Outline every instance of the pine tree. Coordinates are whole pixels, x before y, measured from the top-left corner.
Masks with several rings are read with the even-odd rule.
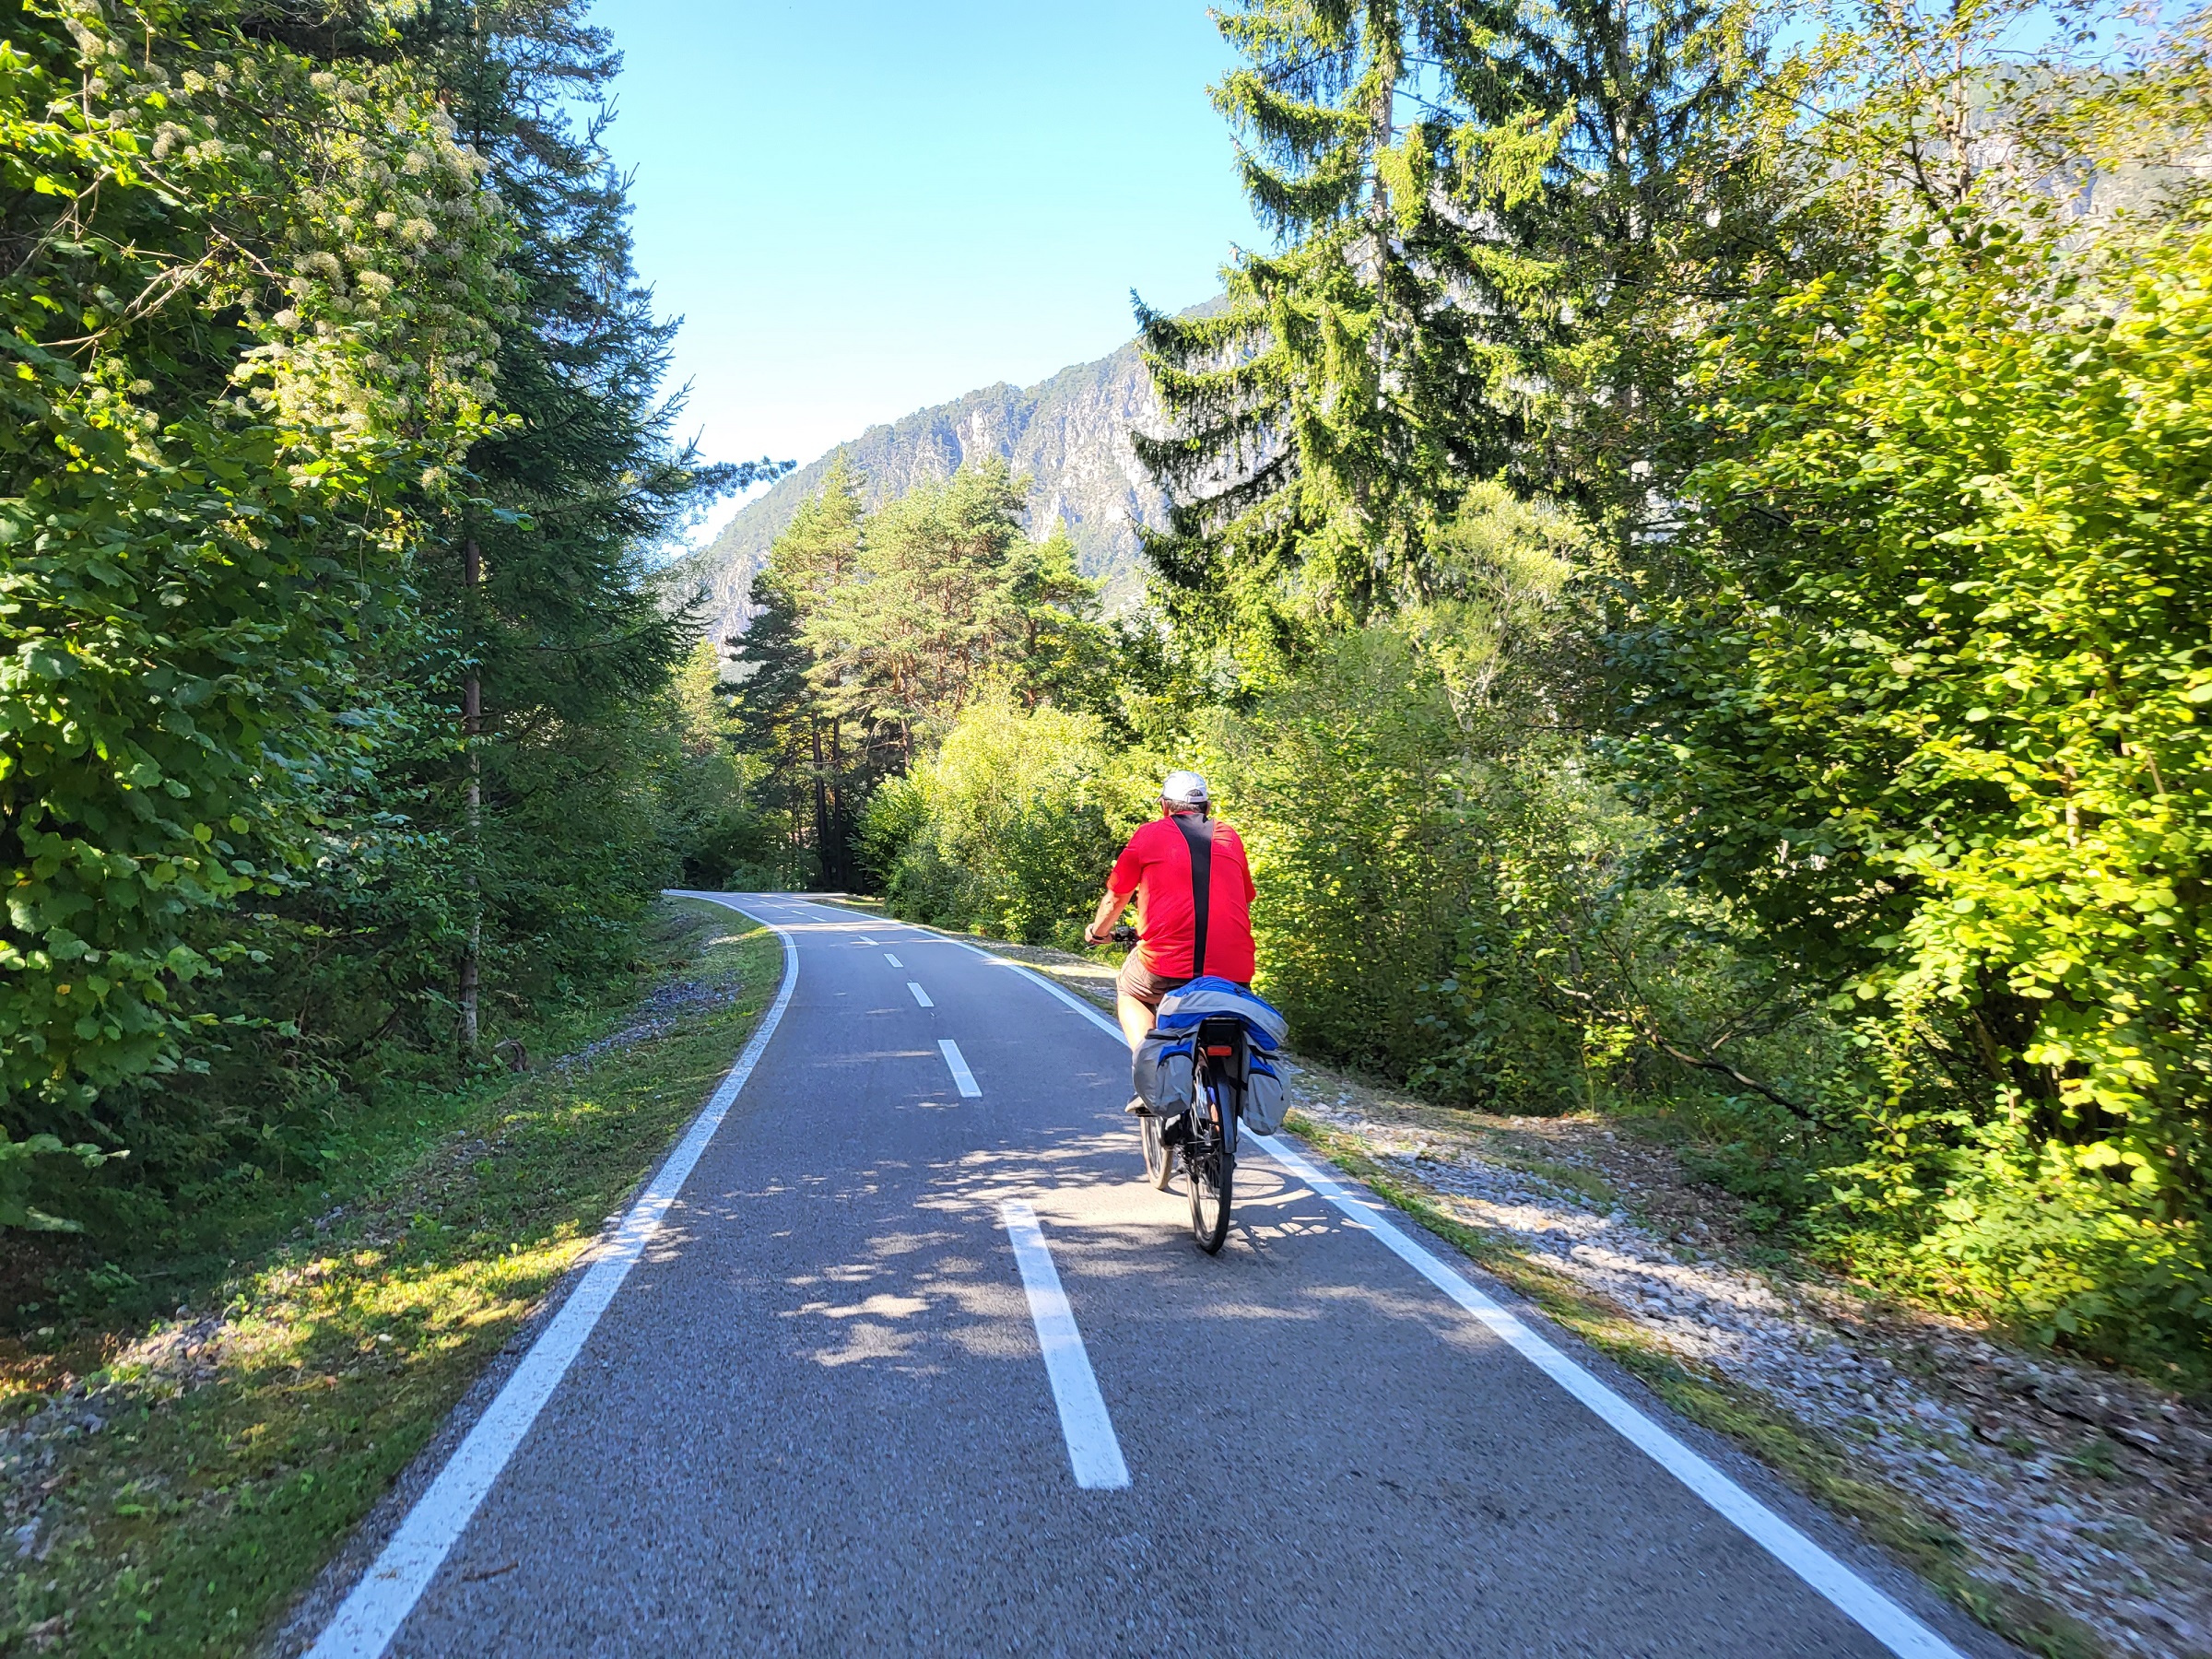
[[[911,766],[919,749],[943,730],[1015,624],[1004,571],[1024,535],[1025,491],[1002,461],[963,468],[948,482],[924,484],[878,510],[868,522],[855,574],[859,578],[827,590],[806,619],[806,637],[818,660],[813,677],[829,708],[872,731],[894,747],[900,767]]]
[[[854,871],[852,850],[861,800],[876,770],[864,733],[849,734],[850,712],[825,694],[814,640],[806,636],[807,618],[858,578],[862,560],[862,479],[845,457],[836,457],[817,493],[803,502],[754,582],[750,598],[756,613],[745,633],[730,641],[741,677],[735,710],[739,746],[766,763],[767,788],[793,826],[793,844],[810,853],[816,867],[808,874],[841,890],[852,886]]]
[[[1500,4],[1251,0],[1220,26],[1249,60],[1215,88],[1216,103],[1238,128],[1245,189],[1280,251],[1241,253],[1225,273],[1228,304],[1216,314],[1171,318],[1138,305],[1149,361],[1171,429],[1137,446],[1174,501],[1169,531],[1147,541],[1171,616],[1237,621],[1278,646],[1303,629],[1450,594],[1458,579],[1443,531],[1475,482],[1501,477],[1523,495],[1560,495],[1599,507],[1640,498],[1634,465],[1653,440],[1615,416],[1666,381],[1670,312],[1745,229],[1719,121],[1741,96],[1753,57],[1749,10],[1734,0],[1578,0],[1537,12]]]
[[[735,675],[730,710],[733,747],[759,764],[762,777],[753,789],[754,798],[784,824],[785,875],[801,886],[823,875],[830,862],[822,851],[842,845],[830,782],[818,769],[820,712],[807,674],[813,659],[801,640],[800,602],[771,565],[756,575],[748,594],[753,615],[743,634],[731,640]]]
[[[462,1041],[473,1042],[484,938],[542,969],[598,950],[620,934],[605,924],[660,884],[661,845],[639,803],[649,788],[650,749],[623,736],[665,683],[688,642],[686,618],[661,606],[640,558],[707,496],[784,470],[766,464],[707,468],[673,433],[681,401],[658,395],[677,323],[658,318],[632,267],[625,186],[603,147],[619,57],[580,0],[494,3],[442,7],[429,22],[459,133],[489,162],[488,180],[516,223],[520,319],[500,340],[496,375],[509,427],[469,454],[475,502],[448,527],[448,559],[427,571],[426,592],[450,629],[461,665],[462,831],[471,847],[472,907],[460,960]]]
[[[996,459],[921,487],[871,512],[863,508],[862,479],[841,460],[776,543],[751,592],[756,615],[734,645],[740,677],[734,705],[741,747],[768,768],[761,790],[785,816],[826,883],[842,888],[857,880],[856,839],[863,806],[875,784],[927,754],[986,684],[997,683],[1032,707],[1050,699],[1086,708],[1112,703],[1112,634],[1097,621],[1098,587],[1077,571],[1073,544],[1061,530],[1033,543],[1025,532],[1027,483]]]

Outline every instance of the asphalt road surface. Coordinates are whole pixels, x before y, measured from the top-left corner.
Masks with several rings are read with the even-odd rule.
[[[1555,1334],[1480,1315],[1485,1293],[1314,1168],[1246,1139],[1230,1243],[1212,1259],[1192,1246],[1184,1195],[1143,1182],[1120,1039],[1026,973],[948,937],[785,896],[728,900],[783,932],[797,966],[787,1006],[644,1202],[629,1271],[594,1269],[320,1638],[317,1655],[943,1653],[1935,1654],[2005,1651]]]

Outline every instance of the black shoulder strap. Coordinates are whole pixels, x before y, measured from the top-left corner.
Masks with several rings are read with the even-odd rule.
[[[1211,820],[1188,814],[1175,814],[1172,818],[1185,839],[1190,853],[1194,924],[1194,929],[1193,978],[1204,976],[1210,906],[1210,864],[1214,825]]]

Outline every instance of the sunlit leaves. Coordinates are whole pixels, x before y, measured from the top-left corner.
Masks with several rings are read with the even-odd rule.
[[[241,31],[223,6],[159,5],[120,16],[75,4],[25,14],[0,64],[0,182],[14,186],[8,274],[0,286],[0,346],[14,371],[0,381],[0,782],[8,888],[0,959],[0,1139],[61,1125],[105,1137],[91,1103],[100,1088],[175,1064],[185,990],[215,967],[185,936],[194,914],[270,887],[309,854],[324,792],[349,763],[337,718],[371,699],[350,661],[363,609],[401,581],[409,534],[396,502],[482,431],[492,322],[510,309],[506,221],[429,89],[399,65],[358,60],[335,69]]]

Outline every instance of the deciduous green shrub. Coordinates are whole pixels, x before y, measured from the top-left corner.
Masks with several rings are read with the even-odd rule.
[[[100,1089],[171,1064],[188,1027],[179,994],[218,959],[188,935],[194,915],[271,884],[312,857],[320,808],[357,763],[385,694],[352,669],[363,632],[387,615],[407,547],[400,498],[449,488],[445,468],[483,429],[488,359],[513,292],[499,264],[511,232],[429,88],[393,65],[320,64],[288,47],[232,31],[219,12],[159,6],[125,23],[76,3],[18,13],[0,57],[0,186],[9,197],[10,270],[0,289],[9,373],[0,379],[0,839],[11,896],[0,935],[0,1137],[45,1130],[112,1146],[91,1110]]]
[[[2107,265],[2054,236],[1992,225],[1971,234],[1914,240],[1861,282],[1832,276],[1779,288],[1713,349],[1712,417],[1732,445],[1692,480],[1716,586],[1669,617],[1636,748],[1681,866],[1756,918],[1768,948],[1790,951],[1862,1022],[1884,1080],[1860,1105],[1867,1157],[1836,1174],[1829,1224],[1870,1253],[1886,1231],[1912,1241],[1888,1264],[1965,1304],[1998,1306],[2088,1341],[2202,1343],[2212,1336],[2212,1280],[2205,1252],[2212,1041],[2206,865],[2212,844],[2212,748],[2202,710],[2212,695],[2212,524],[2203,490],[2212,396],[2212,240],[2178,231],[2112,247]]]
[[[1024,710],[1002,688],[986,694],[965,710],[935,755],[877,791],[867,815],[865,844],[871,864],[886,872],[888,900],[900,914],[1032,943],[1077,944],[1122,841],[1142,818],[1157,783],[1141,771],[1142,759],[1112,741],[1100,718],[1044,705]]]

